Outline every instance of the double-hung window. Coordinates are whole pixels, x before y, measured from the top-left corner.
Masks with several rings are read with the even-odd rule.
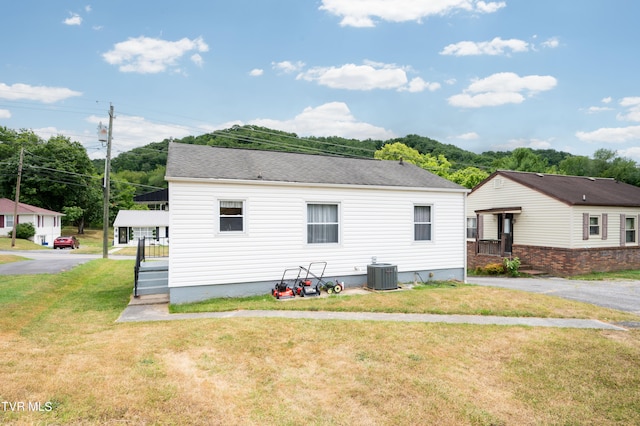
[[[626,217],[625,220],[625,242],[628,243],[635,243],[636,241],[636,224],[635,217]]]
[[[600,235],[600,217],[598,216],[590,216],[589,219],[589,235],[592,236],[596,236]]]
[[[477,235],[477,217],[467,217],[466,234],[467,239],[475,239]]]
[[[13,228],[14,224],[14,216],[12,215],[9,215],[5,216],[5,227],[8,228]]]
[[[220,232],[244,232],[244,201],[228,200],[221,200],[219,203],[219,228]]]
[[[339,243],[339,213],[338,204],[307,204],[307,244]]]
[[[432,241],[432,210],[431,206],[414,206],[414,241]]]

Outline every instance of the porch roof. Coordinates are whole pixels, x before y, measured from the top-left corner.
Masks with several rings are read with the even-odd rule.
[[[498,214],[507,213],[518,214],[522,212],[522,207],[497,207],[499,208],[495,208],[476,210],[475,213],[478,214]]]

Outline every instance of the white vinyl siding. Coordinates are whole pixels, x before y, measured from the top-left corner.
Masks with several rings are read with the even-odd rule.
[[[396,189],[329,187],[288,184],[215,183],[170,181],[170,206],[171,250],[169,273],[170,287],[206,285],[261,281],[277,281],[285,269],[319,261],[327,261],[326,276],[364,275],[373,255],[380,261],[398,265],[398,272],[429,269],[464,268],[465,236],[464,192],[459,192]],[[307,227],[307,210],[309,204],[338,205],[339,244],[308,244]],[[233,200],[244,199],[245,212],[250,207],[250,214],[245,213],[244,233],[238,238],[238,234],[218,232],[217,216],[212,214],[220,200]],[[414,241],[414,209],[415,205],[431,205],[434,218],[431,231],[432,244],[419,244]]]

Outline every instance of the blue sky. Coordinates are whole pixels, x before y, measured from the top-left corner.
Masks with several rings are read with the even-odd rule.
[[[560,150],[589,157],[600,147],[613,150],[640,163],[640,56],[638,52],[640,4],[637,0],[537,1],[419,0],[253,0],[154,2],[148,0],[96,2],[32,0],[3,3],[2,48],[0,58],[0,125],[15,129],[30,128],[45,139],[60,133],[84,144],[92,158],[104,157],[106,151],[97,140],[97,124],[107,123],[109,106],[114,105],[113,156],[151,142],[205,133],[234,125],[255,124],[308,136],[387,139],[416,133],[475,152],[523,147]]]

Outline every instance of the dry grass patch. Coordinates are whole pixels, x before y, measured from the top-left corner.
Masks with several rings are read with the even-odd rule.
[[[0,401],[49,401],[54,409],[46,412],[22,412],[0,411],[0,424],[241,424],[392,425],[398,424],[481,425],[540,424],[640,424],[640,401],[635,397],[640,381],[640,332],[465,325],[237,318],[118,324],[114,322],[128,301],[131,290],[132,261],[97,260],[56,276],[33,275],[22,281],[0,282],[0,295],[14,293],[1,299],[0,362]],[[448,304],[445,288],[437,303]],[[459,294],[450,296],[459,304]]]
[[[483,315],[525,317],[543,317],[596,319],[604,321],[639,321],[638,316],[581,302],[569,301],[556,297],[513,290],[453,283],[439,283],[439,284],[419,286],[411,290],[373,292],[351,295],[345,293],[326,297],[298,298],[286,300],[277,300],[269,294],[255,297],[214,299],[195,303],[169,306],[172,313],[192,312],[215,312],[248,309],[370,312]]]

